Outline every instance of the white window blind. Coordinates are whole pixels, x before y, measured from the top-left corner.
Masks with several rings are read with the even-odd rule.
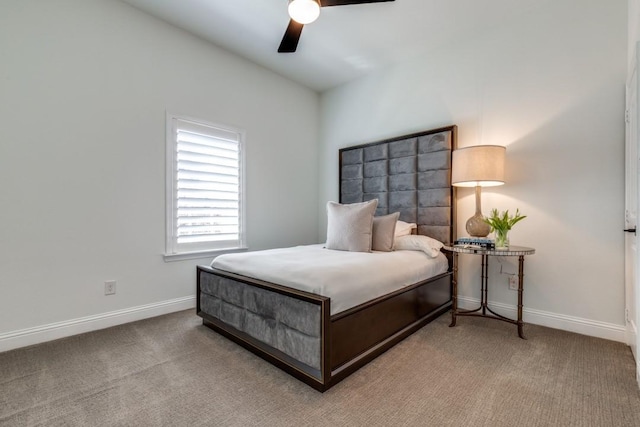
[[[214,250],[242,248],[244,244],[242,158],[243,131],[172,116],[169,118],[171,136],[168,140],[168,162],[171,168],[171,181],[167,186],[170,191],[170,205],[167,209],[167,255]]]

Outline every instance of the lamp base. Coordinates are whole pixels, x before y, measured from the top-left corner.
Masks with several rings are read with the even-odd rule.
[[[490,225],[485,222],[482,214],[477,212],[476,214],[467,220],[466,225],[466,230],[469,235],[473,237],[485,237],[489,234],[491,229]]]

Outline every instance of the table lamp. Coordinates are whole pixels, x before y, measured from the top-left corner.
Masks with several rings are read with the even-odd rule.
[[[504,185],[504,169],[506,148],[502,146],[490,145],[481,145],[462,148],[453,151],[452,166],[452,185],[459,187],[475,187],[475,214],[466,221],[466,230],[471,237],[486,237],[490,231],[490,226],[484,220],[481,208],[481,187]]]

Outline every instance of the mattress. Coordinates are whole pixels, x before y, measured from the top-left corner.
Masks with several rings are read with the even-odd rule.
[[[330,250],[320,244],[251,252],[220,255],[210,264],[213,268],[262,280],[331,298],[331,315],[336,314],[400,289],[446,272],[448,268],[448,260],[441,252],[436,258],[431,258],[421,251],[399,250],[391,252],[353,252]]]

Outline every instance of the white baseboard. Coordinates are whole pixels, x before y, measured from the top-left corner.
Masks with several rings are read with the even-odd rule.
[[[626,338],[626,343],[631,347],[633,355],[636,360],[639,358],[637,354],[637,344],[636,346],[638,335],[638,331],[635,323],[632,319],[627,319]]]
[[[45,342],[57,339],[110,327],[174,312],[195,308],[196,304],[196,296],[189,296],[90,316],[0,334],[0,352]],[[524,322],[615,341],[627,343],[626,328],[622,325],[613,324],[537,310],[524,308],[523,312]],[[515,318],[518,309],[514,306],[490,301],[490,306],[504,315]],[[466,297],[458,297],[458,304],[461,309],[475,309],[480,303],[478,299]]]
[[[526,306],[523,310],[523,322],[586,335],[621,342],[627,344],[626,330],[625,326],[564,315],[532,309],[527,309]],[[490,301],[489,306],[496,311],[504,315],[515,319],[517,316],[517,307],[511,305]],[[458,306],[462,309],[476,309],[480,304],[479,299],[466,297],[458,297]]]
[[[190,309],[196,307],[196,296],[189,296],[110,312],[24,329],[7,333],[0,334],[0,352],[45,342],[74,335],[106,328],[118,325],[174,312]]]

